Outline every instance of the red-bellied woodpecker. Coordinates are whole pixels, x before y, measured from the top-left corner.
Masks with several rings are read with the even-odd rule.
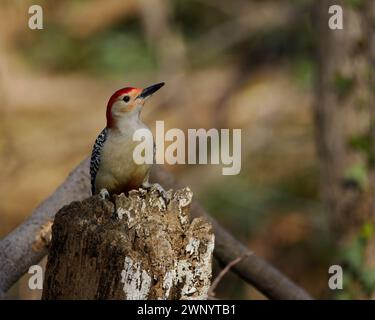
[[[100,193],[103,198],[111,194],[117,194],[141,187],[148,189],[152,186],[148,181],[150,171],[152,164],[137,164],[133,158],[133,151],[137,144],[133,139],[133,135],[136,130],[141,129],[149,130],[147,126],[140,120],[140,112],[147,98],[162,87],[165,83],[159,83],[143,89],[128,87],[117,90],[108,101],[106,113],[107,123],[106,128],[103,129],[97,138],[93,147],[90,165],[91,185],[93,194]],[[159,184],[154,185],[165,199],[165,191]]]

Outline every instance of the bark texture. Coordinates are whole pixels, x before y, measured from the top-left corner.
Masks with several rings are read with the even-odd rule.
[[[211,282],[212,264],[212,255],[214,247],[214,237],[211,226],[202,218],[195,218],[190,222],[189,215],[192,193],[187,187],[173,192],[169,191],[170,199],[168,205],[156,190],[146,191],[142,189],[131,191],[128,196],[122,195],[114,196],[113,201],[101,200],[99,196],[92,197],[82,202],[75,202],[63,208],[57,213],[52,230],[52,241],[46,271],[43,294],[43,299],[205,299]]]
[[[343,0],[319,0],[315,2],[316,15],[314,21],[316,25],[317,64],[316,100],[314,110],[317,149],[320,160],[321,184],[322,196],[330,215],[332,233],[336,242],[340,243],[350,236],[363,221],[362,198],[362,187],[358,181],[351,176],[350,169],[361,160],[357,152],[349,148],[349,141],[354,137],[364,131],[368,125],[368,115],[362,103],[367,99],[368,94],[366,77],[367,69],[365,35],[360,13],[356,7]],[[329,29],[328,22],[332,15],[328,11],[331,5],[339,5],[343,8],[344,20],[343,30]]]
[[[365,12],[364,13],[364,18],[366,26],[368,46],[368,54],[369,76],[369,85],[370,91],[369,100],[370,122],[370,139],[371,143],[370,158],[370,165],[371,173],[370,180],[371,178],[372,196],[371,219],[374,224],[375,222],[375,21],[375,2],[372,0],[366,0]]]
[[[375,2],[372,0],[366,0],[364,8],[364,22],[366,26],[368,46],[369,85],[370,90],[369,101],[370,125],[370,141],[371,143],[369,156],[370,178],[370,196],[371,200],[369,217],[369,221],[374,227],[375,223],[375,90],[375,23],[374,25],[375,17]],[[375,270],[375,237],[373,233],[368,241],[365,250],[365,263],[368,268]],[[375,290],[374,289],[368,297],[375,301]]]

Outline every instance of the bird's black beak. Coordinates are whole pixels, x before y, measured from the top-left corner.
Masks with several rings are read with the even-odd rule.
[[[162,87],[163,87],[165,83],[164,82],[160,82],[162,83],[155,84],[148,87],[142,90],[141,94],[136,98],[139,98],[144,99],[150,96],[157,91]]]

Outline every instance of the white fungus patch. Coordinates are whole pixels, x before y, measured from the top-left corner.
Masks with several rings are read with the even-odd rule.
[[[136,223],[136,214],[133,215],[130,210],[131,210],[132,208],[129,210],[125,209],[121,207],[119,207],[116,212],[119,219],[122,220],[125,214],[127,218],[127,224],[129,228],[132,228]]]
[[[158,197],[158,202],[156,204],[159,210],[161,211],[165,211],[166,209],[166,205],[165,201],[162,197]]]
[[[182,209],[186,207],[191,204],[193,195],[193,193],[188,186],[183,190],[185,191],[181,194],[177,195],[178,204],[178,208],[179,212],[178,217],[182,226],[184,226],[188,223],[189,219],[187,213],[185,213]]]
[[[122,208],[118,208],[116,212],[119,219],[120,220],[124,219],[123,218],[123,216],[126,212],[126,210]]]
[[[170,290],[176,283],[176,270],[174,269],[171,270],[166,272],[163,279],[163,284],[162,286],[164,290],[164,299],[168,299],[170,291]]]
[[[151,278],[146,271],[141,268],[141,264],[138,262],[134,263],[132,259],[128,257],[125,257],[124,268],[121,273],[121,282],[124,283],[123,290],[126,296],[126,300],[146,300],[148,296],[151,286]]]
[[[180,197],[178,198],[179,202],[179,207],[183,208],[191,204],[192,199],[193,195],[193,194],[190,188],[188,187],[186,187],[184,191],[187,191],[185,192],[184,193],[184,197]]]
[[[207,244],[205,252],[198,254],[198,247],[195,254],[199,260],[195,263],[193,268],[189,269],[184,266],[186,281],[185,279],[185,284],[181,291],[181,299],[207,299],[207,294],[211,284],[210,282],[211,274],[212,270],[211,259],[214,248],[214,235],[212,235],[210,240]],[[200,288],[196,294],[197,284]],[[192,298],[191,295],[195,293],[196,293]]]
[[[192,237],[187,244],[185,249],[186,251],[190,256],[194,254],[194,255],[198,255],[198,251],[200,242],[200,240],[193,237]]]
[[[181,292],[181,299],[207,299],[207,294],[211,284],[211,274],[212,270],[211,259],[214,247],[214,235],[212,235],[207,245],[206,249],[203,253],[199,253],[200,241],[194,237],[190,239],[186,247],[186,252],[190,258],[186,259],[181,259],[174,262],[174,267],[170,270],[166,272],[163,279],[164,299],[168,298],[172,287],[176,286],[180,283],[184,283]],[[196,257],[197,261],[191,262],[193,261],[192,256]]]
[[[154,208],[158,208],[159,211],[164,212],[166,209],[166,203],[162,196],[158,196],[160,197],[154,197],[149,199],[149,205]]]
[[[188,216],[184,214],[183,213],[181,208],[179,208],[179,212],[178,217],[182,226],[185,226],[188,222]]]

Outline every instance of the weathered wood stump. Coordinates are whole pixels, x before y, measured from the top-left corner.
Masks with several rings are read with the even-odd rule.
[[[56,215],[52,230],[52,239],[44,282],[43,299],[205,299],[210,285],[212,266],[212,254],[214,246],[214,237],[211,226],[201,218],[197,218],[190,222],[189,215],[192,192],[187,188],[169,193],[170,200],[168,205],[156,190],[146,191],[142,189],[131,191],[128,196],[122,195],[114,196],[113,201],[101,200],[98,195],[81,202],[74,202],[60,210]]]

